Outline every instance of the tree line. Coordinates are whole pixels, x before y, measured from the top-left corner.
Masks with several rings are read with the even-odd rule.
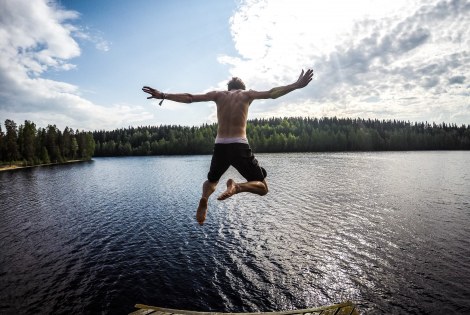
[[[339,118],[332,118],[278,118],[249,120],[247,128],[247,136],[251,145],[255,152],[314,152],[337,151],[378,151],[401,150],[470,150],[470,126],[443,123],[439,124],[424,122],[415,122],[391,120],[382,120]],[[205,124],[198,127],[174,126],[150,126],[122,128],[111,131],[93,131],[93,137],[96,143],[95,156],[165,155],[182,154],[211,154],[217,129],[217,124]]]
[[[337,151],[378,151],[401,150],[470,150],[470,126],[441,123],[415,122],[391,120],[334,118],[275,118],[249,120],[247,127],[247,136],[254,152],[314,152]],[[49,125],[45,128],[37,128],[33,122],[26,120],[19,128],[14,121],[6,119],[4,132],[0,124],[0,163],[20,163],[24,166],[62,162],[77,159],[89,160],[93,156],[125,156],[211,154],[218,124],[206,124],[196,127],[179,126],[175,125],[147,126],[122,128],[110,131],[101,130],[90,132],[74,130],[67,127],[62,131],[54,125]]]
[[[57,128],[56,125],[49,125],[45,128],[39,128],[32,122],[27,120],[19,126],[12,120],[6,119],[4,132],[0,124],[0,161],[4,163],[15,164],[19,163],[24,166],[28,166],[53,163],[60,163],[71,160],[89,160],[93,156],[95,148],[95,143],[92,132],[74,131],[67,127],[62,131]]]

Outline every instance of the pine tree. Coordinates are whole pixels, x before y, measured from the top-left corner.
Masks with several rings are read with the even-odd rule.
[[[36,143],[36,125],[30,121],[26,120],[23,127],[23,135],[22,133],[23,142],[22,155],[23,157],[26,161],[28,165],[32,165],[35,164],[34,159],[35,161]]]
[[[17,140],[17,132],[18,132],[16,123],[13,121],[8,119],[5,121],[6,135],[6,151],[7,161],[10,163],[10,167],[11,166],[13,162],[17,159],[19,155],[18,151]]]

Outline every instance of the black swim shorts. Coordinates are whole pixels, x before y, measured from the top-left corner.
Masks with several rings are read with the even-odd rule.
[[[211,182],[217,182],[225,172],[231,165],[248,181],[263,181],[267,174],[266,170],[259,166],[257,159],[255,158],[249,145],[244,143],[239,143],[219,144],[215,144],[209,172],[208,175],[208,180]]]

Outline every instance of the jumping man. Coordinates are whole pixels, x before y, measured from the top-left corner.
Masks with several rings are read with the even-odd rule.
[[[309,69],[305,73],[302,71],[297,81],[289,85],[276,87],[268,91],[245,90],[245,85],[241,79],[234,77],[228,82],[228,91],[213,91],[203,94],[191,94],[185,93],[167,94],[147,86],[141,89],[152,96],[146,98],[162,99],[166,99],[177,102],[186,103],[212,101],[216,103],[217,109],[218,128],[208,178],[203,184],[202,194],[196,214],[197,221],[201,224],[205,221],[209,197],[215,190],[219,180],[231,164],[248,182],[242,183],[237,183],[232,179],[227,179],[227,189],[216,199],[223,200],[242,192],[254,193],[262,196],[268,194],[268,187],[265,179],[267,174],[264,168],[260,167],[249,146],[246,133],[248,110],[254,99],[275,99],[293,91],[307,86],[313,78],[313,70]]]

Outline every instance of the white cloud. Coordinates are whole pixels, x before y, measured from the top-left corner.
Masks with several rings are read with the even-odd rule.
[[[231,75],[242,77],[249,88],[266,90],[274,85],[289,84],[296,80],[301,68],[314,67],[315,80],[304,90],[294,92],[279,100],[263,102],[257,109],[253,106],[252,115],[256,117],[321,115],[345,117],[350,116],[369,118],[442,121],[470,124],[470,106],[468,73],[470,73],[470,4],[465,0],[421,1],[342,1],[337,0],[321,1],[265,1],[251,0],[242,2],[231,20],[232,36],[239,56],[220,56],[219,62],[231,65]]]
[[[74,37],[81,40],[90,42],[94,44],[96,49],[101,51],[106,52],[110,50],[111,43],[103,38],[103,35],[99,32],[92,30],[88,27],[80,27],[69,25],[66,28],[70,29]]]
[[[88,33],[71,24],[80,15],[76,12],[63,9],[54,2],[43,0],[0,0],[0,119],[14,119],[18,124],[27,119],[33,121],[39,126],[54,124],[61,128],[68,126],[72,128],[114,128],[153,117],[150,113],[142,113],[142,108],[116,104],[109,107],[101,106],[81,97],[79,87],[68,83],[44,78],[46,71],[54,70],[65,71],[74,69],[75,65],[71,61],[82,54],[80,48],[74,37],[88,40],[94,43],[97,48],[105,51],[109,50],[109,44],[100,36]]]
[[[240,3],[230,22],[233,43],[239,54],[219,57],[219,62],[229,65],[230,75],[243,78],[248,88],[260,90],[294,82],[303,68],[312,67],[315,72],[314,81],[305,89],[296,91],[277,100],[259,101],[252,107],[250,117],[295,116],[326,116],[405,119],[470,123],[470,28],[470,3],[462,0],[399,0],[391,1],[367,0],[345,1],[336,0],[320,1],[247,0]],[[103,33],[79,24],[81,14],[66,9],[51,0],[0,0],[0,121],[9,118],[20,124],[26,119],[33,120],[39,127],[52,123],[64,127],[95,129],[110,129],[141,123],[145,124],[155,122],[155,118],[167,121],[189,107],[174,103],[155,114],[144,112],[142,107],[125,104],[95,104],[83,95],[91,95],[79,86],[50,78],[61,77],[49,74],[62,71],[81,71],[73,62],[82,55],[82,43],[91,43],[95,48],[104,52],[114,48]],[[226,82],[214,85],[218,89],[226,89]],[[105,91],[107,87],[95,86],[86,88]],[[207,119],[214,122],[216,115],[208,115]],[[168,110],[172,115],[160,115]]]

